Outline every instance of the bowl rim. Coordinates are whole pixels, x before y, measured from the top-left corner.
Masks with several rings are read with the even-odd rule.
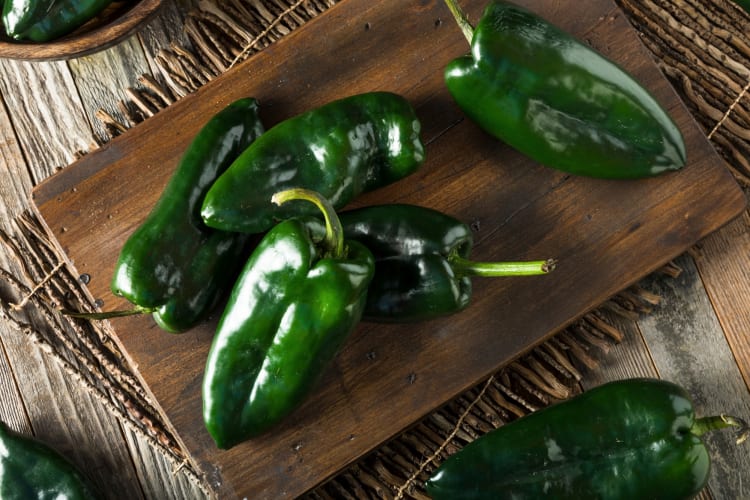
[[[71,59],[103,50],[114,45],[135,31],[140,25],[155,15],[163,0],[140,0],[138,3],[117,18],[106,24],[89,31],[74,35],[69,35],[53,41],[43,43],[25,42],[11,42],[0,38],[0,58],[35,61],[49,61]]]

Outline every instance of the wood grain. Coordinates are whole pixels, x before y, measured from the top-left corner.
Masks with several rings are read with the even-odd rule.
[[[747,335],[750,330],[750,308],[748,308],[748,297],[750,297],[750,230],[750,214],[746,213],[724,228],[701,241],[697,251],[695,263],[709,298],[715,310],[718,319],[733,353],[746,386],[750,387],[750,340]]]
[[[213,321],[181,336],[165,335],[146,317],[114,322],[121,343],[191,454],[223,496],[292,497],[305,491],[542,340],[570,321],[675,256],[741,212],[745,198],[612,2],[598,2],[583,9],[577,1],[531,1],[523,2],[619,61],[652,91],[674,117],[686,137],[690,164],[680,173],[640,182],[613,182],[570,177],[539,166],[488,137],[462,117],[442,86],[442,68],[450,59],[467,51],[462,37],[441,2],[402,3],[348,0],[179,102],[66,169],[35,190],[35,203],[78,270],[91,275],[90,292],[111,308],[125,305],[110,296],[107,285],[119,248],[154,203],[188,141],[209,116],[239,96],[258,96],[269,124],[340,96],[368,90],[391,90],[404,94],[415,106],[423,122],[429,160],[424,169],[408,180],[362,197],[357,204],[402,200],[439,208],[479,227],[475,257],[481,259],[559,258],[560,268],[544,278],[477,281],[473,305],[463,314],[421,325],[393,326],[361,325],[332,367],[319,390],[300,409],[272,433],[223,453],[216,450],[201,424],[200,379],[214,325]],[[478,17],[484,1],[464,2],[472,18]]]
[[[180,474],[158,449],[152,449],[135,437],[132,445],[123,438],[124,430],[116,418],[70,375],[25,335],[3,321],[0,325],[0,394],[0,417],[15,429],[41,439],[64,453],[98,485],[104,498],[143,498],[145,490],[151,498],[203,498],[205,493],[184,474]],[[133,49],[141,50],[138,44],[125,44],[133,50],[118,47],[89,56],[69,65],[59,62],[0,61],[1,75],[0,135],[2,142],[0,149],[0,228],[13,233],[12,220],[29,207],[28,197],[34,183],[48,176],[74,159],[73,153],[95,147],[92,129],[97,123],[92,119],[97,107],[119,97],[113,91],[122,91],[120,81],[135,77],[141,68],[135,67]],[[0,251],[0,265],[18,276],[23,275],[3,247]],[[32,316],[31,321],[44,326],[44,319]],[[2,300],[20,299],[3,295]],[[151,474],[142,473],[141,468],[146,468]]]
[[[663,298],[662,307],[640,320],[640,328],[654,359],[659,359],[659,374],[661,378],[678,383],[692,395],[697,412],[700,416],[726,414],[746,418],[750,413],[750,394],[739,373],[736,361],[724,338],[724,334],[703,287],[694,262],[690,255],[685,254],[676,261],[684,272],[675,280],[659,280],[651,276],[645,281],[647,288]],[[731,432],[708,433],[704,438],[710,451],[713,466],[709,484],[713,495],[718,498],[746,498],[750,492],[750,458],[746,449],[735,444],[736,435]]]
[[[129,39],[107,51],[69,61],[68,65],[76,87],[79,91],[82,106],[87,114],[87,119],[94,131],[95,139],[99,142],[104,142],[109,139],[109,132],[95,115],[101,108],[123,123],[127,123],[118,104],[128,98],[125,89],[138,86],[137,76],[150,73],[148,60],[137,37],[130,37]],[[111,82],[119,82],[117,87],[112,87]]]
[[[110,8],[69,35],[44,43],[36,43],[24,41],[14,41],[5,36],[0,36],[0,57],[12,59],[42,61],[67,59],[78,57],[105,49],[116,44],[131,34],[155,15],[160,7],[163,0],[140,0],[133,5],[131,1],[117,2]]]
[[[37,184],[60,168],[74,161],[76,152],[88,151],[95,142],[91,129],[82,107],[79,95],[68,67],[62,62],[34,63],[0,59],[0,71],[4,75],[0,82],[0,91],[7,109],[24,110],[12,114],[9,118],[20,146],[33,183]]]

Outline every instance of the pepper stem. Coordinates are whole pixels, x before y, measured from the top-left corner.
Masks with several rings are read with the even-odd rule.
[[[456,0],[444,0],[447,6],[470,45],[473,37],[474,29],[465,13],[457,4]]]
[[[557,261],[553,259],[534,261],[510,262],[475,262],[464,258],[455,253],[448,258],[456,275],[463,276],[496,277],[521,276],[528,276],[545,274],[555,269]]]
[[[324,218],[326,229],[326,234],[324,240],[324,245],[329,255],[335,258],[340,258],[344,256],[345,250],[343,228],[334,208],[328,199],[319,193],[308,189],[300,188],[294,188],[275,193],[272,197],[271,201],[275,204],[280,206],[289,201],[296,200],[303,200],[308,201],[316,205],[322,213]]]
[[[736,440],[737,445],[741,444],[750,437],[750,426],[743,420],[736,417],[725,415],[719,415],[700,418],[695,420],[690,430],[691,433],[696,436],[702,436],[704,433],[730,427],[737,427],[738,436]]]
[[[155,308],[149,308],[137,306],[132,309],[100,312],[96,313],[92,312],[88,313],[63,309],[60,309],[60,313],[66,316],[77,318],[92,320],[104,320],[112,318],[124,317],[142,314],[147,314],[155,312]]]

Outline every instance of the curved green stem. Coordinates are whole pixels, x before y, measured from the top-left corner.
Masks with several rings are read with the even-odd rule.
[[[466,15],[457,4],[456,0],[444,0],[447,6],[467,40],[471,45],[474,29]]]
[[[303,200],[308,201],[316,205],[322,213],[325,221],[326,229],[326,234],[324,240],[324,244],[327,254],[334,258],[342,258],[345,253],[344,237],[343,228],[334,208],[329,201],[319,193],[311,190],[300,188],[293,188],[273,194],[271,201],[277,205],[282,205],[288,201],[297,200]]]
[[[556,261],[553,259],[534,261],[512,262],[475,262],[461,257],[457,254],[452,254],[448,259],[456,275],[465,276],[493,277],[526,276],[545,274],[552,271],[556,266]]]
[[[707,432],[732,427],[737,427],[738,436],[736,440],[736,444],[740,444],[750,437],[750,426],[743,420],[736,417],[725,415],[720,415],[716,416],[712,416],[696,419],[690,431],[694,436],[700,436]]]
[[[132,309],[101,312],[95,313],[92,312],[88,313],[61,309],[60,311],[63,315],[76,318],[95,320],[104,320],[112,318],[131,316],[141,314],[149,314],[155,312],[156,309],[137,306]]]

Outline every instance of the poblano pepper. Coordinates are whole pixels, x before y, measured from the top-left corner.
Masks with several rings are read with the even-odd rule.
[[[450,457],[439,467],[426,484],[427,492],[434,500],[447,499],[536,499],[541,498],[572,499],[591,498],[624,499],[657,498],[666,500],[692,498],[704,487],[709,476],[710,457],[701,437],[707,431],[727,427],[739,427],[742,431],[738,443],[747,437],[748,427],[742,420],[727,416],[696,418],[691,400],[685,390],[672,383],[656,379],[631,379],[605,384],[566,401],[521,418],[480,437]]]
[[[96,16],[112,3],[112,0],[5,0],[3,12],[3,20],[7,35],[15,39],[45,42],[59,38],[72,32]]]
[[[280,421],[300,404],[315,385],[359,321],[366,299],[367,287],[372,277],[374,265],[372,253],[358,242],[345,240],[333,207],[317,193],[295,189],[274,195],[274,202],[283,203],[292,200],[312,201],[325,215],[325,224],[314,216],[302,216],[280,222],[267,233],[253,252],[234,288],[220,321],[210,349],[203,381],[203,412],[205,425],[218,447],[226,449],[262,433]]]
[[[471,54],[452,61],[445,70],[445,83],[460,108],[483,129],[541,164],[574,174],[603,178],[641,178],[684,167],[686,160],[686,148],[680,131],[668,114],[647,90],[623,69],[594,50],[528,10],[508,2],[493,0],[487,6],[474,30],[453,0],[445,0],[471,43]]]
[[[156,204],[142,224],[129,237],[120,252],[111,285],[113,294],[124,297],[137,306],[133,311],[109,312],[89,314],[67,313],[74,316],[96,319],[142,312],[151,312],[158,325],[169,332],[182,332],[196,325],[208,315],[224,293],[228,292],[242,265],[247,249],[248,235],[220,231],[204,226],[199,212],[203,197],[213,182],[264,130],[258,115],[258,101],[251,98],[243,98],[231,104],[212,117],[191,142]]]
[[[270,201],[272,194],[281,190],[296,187],[314,190],[328,199],[336,208],[340,208],[359,194],[393,182],[414,172],[424,161],[424,148],[420,138],[421,125],[410,104],[403,97],[387,92],[371,92],[338,100],[284,121],[271,128],[238,158],[209,191],[203,204],[202,215],[207,225],[224,230],[257,233],[268,230],[275,221],[301,214],[314,214],[313,210],[301,202],[292,202],[289,207],[274,207]]]
[[[468,260],[474,240],[469,226],[442,212],[420,206],[403,204],[390,204],[372,206],[339,213],[346,238],[363,243],[375,256],[375,273],[369,289],[363,318],[370,321],[395,322],[426,320],[460,311],[469,304],[472,293],[472,276],[495,277],[545,274],[556,266],[553,260],[521,262],[479,262]]]
[[[0,497],[4,500],[48,499],[71,500],[89,500],[95,498],[94,489],[89,482],[68,459],[47,445],[39,441],[12,431],[4,422],[0,422]]]

